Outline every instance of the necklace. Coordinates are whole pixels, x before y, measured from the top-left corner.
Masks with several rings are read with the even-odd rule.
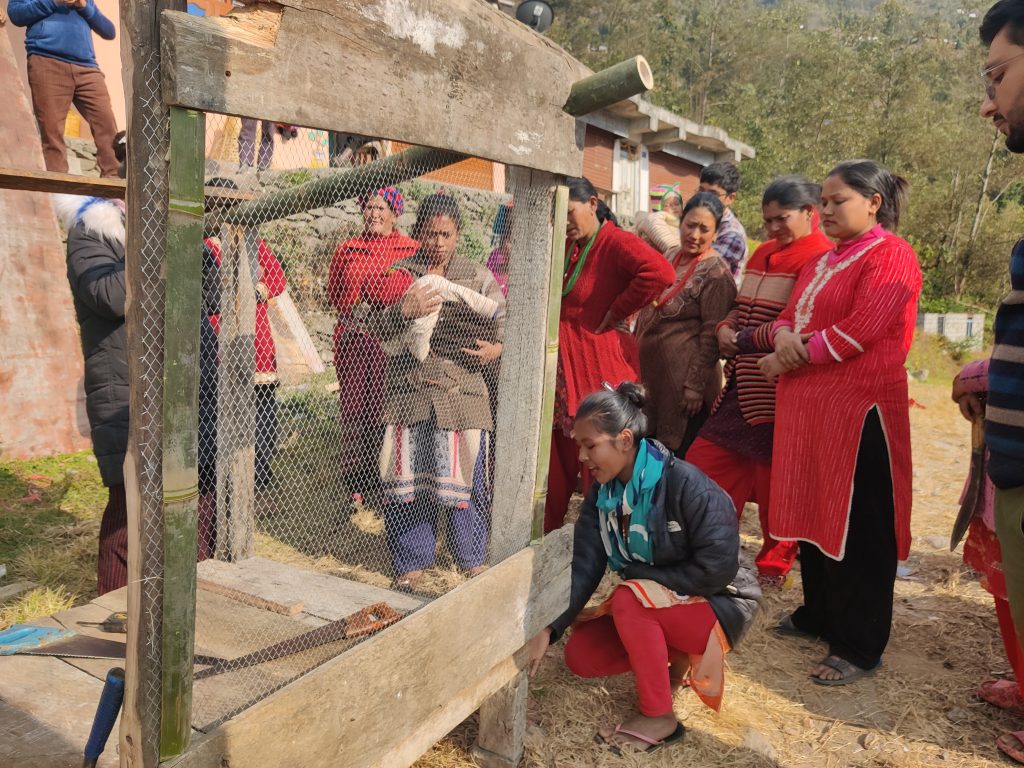
[[[562,298],[566,297],[572,290],[585,264],[588,255],[603,225],[603,221],[595,231],[575,262],[575,266],[570,277],[569,270],[573,263],[570,256],[572,248],[566,253],[563,274],[563,285]]]
[[[884,238],[880,237],[867,245],[855,254],[831,266],[828,265],[829,257],[835,252],[835,248],[820,258],[816,266],[814,275],[802,293],[796,304],[794,320],[794,332],[799,334],[809,325],[814,311],[814,304],[818,295],[825,286],[834,276],[855,263],[876,246],[883,242]]]

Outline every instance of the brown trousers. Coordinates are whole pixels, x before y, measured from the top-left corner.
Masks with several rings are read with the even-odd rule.
[[[103,73],[97,68],[79,66],[41,55],[30,55],[28,59],[28,73],[35,117],[40,131],[45,165],[48,171],[67,173],[68,165],[64,137],[65,121],[69,108],[73,104],[90,126],[97,149],[97,162],[102,177],[117,177],[119,164],[113,152],[113,141],[117,128]]]

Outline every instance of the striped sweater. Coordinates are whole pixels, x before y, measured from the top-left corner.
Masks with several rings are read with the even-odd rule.
[[[810,260],[827,252],[833,244],[816,228],[811,234],[780,249],[774,240],[762,244],[749,259],[734,307],[718,327],[728,327],[737,333],[738,356],[728,360],[725,369],[726,387],[713,407],[716,412],[730,387],[735,386],[744,419],[750,426],[774,422],[775,402],[775,385],[767,380],[757,367],[760,358],[773,351],[772,324],[787,303],[800,270]]]
[[[988,397],[986,413],[986,443],[991,455],[988,464],[988,472],[994,484],[1001,489],[1015,488],[1024,485],[1024,238],[1014,246],[1010,261],[1011,290],[1001,303],[996,316],[994,328],[995,343],[988,372]]]

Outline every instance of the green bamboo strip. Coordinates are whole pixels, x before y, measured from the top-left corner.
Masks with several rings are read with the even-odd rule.
[[[593,74],[573,84],[568,98],[562,110],[577,117],[591,113],[651,89],[654,84],[653,77],[649,64],[643,56],[636,56]]]
[[[293,188],[267,194],[257,200],[234,206],[222,214],[222,221],[254,227],[262,223],[317,208],[322,208],[389,185],[394,185],[467,159],[466,155],[452,151],[417,147],[413,147],[400,153],[314,180]]]
[[[198,497],[197,444],[201,294],[204,149],[204,114],[171,106],[168,179],[169,199],[165,267],[163,419],[163,495],[164,557],[160,754],[162,761],[187,750],[191,732],[192,687],[194,646]]]
[[[549,275],[547,318],[547,327],[544,368],[544,392],[541,411],[541,422],[533,498],[532,537],[535,541],[543,536],[544,511],[547,498],[548,472],[550,457],[553,418],[559,343],[558,333],[562,292],[566,223],[568,206],[568,187],[561,185],[555,188],[551,244],[551,255]]]

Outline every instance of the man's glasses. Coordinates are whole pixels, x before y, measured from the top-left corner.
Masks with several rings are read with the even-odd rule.
[[[991,77],[992,73],[1023,57],[1024,53],[1020,53],[1002,62],[993,65],[984,69],[981,73],[985,88],[986,97],[990,100],[995,99],[996,88],[999,83],[995,79]]]

